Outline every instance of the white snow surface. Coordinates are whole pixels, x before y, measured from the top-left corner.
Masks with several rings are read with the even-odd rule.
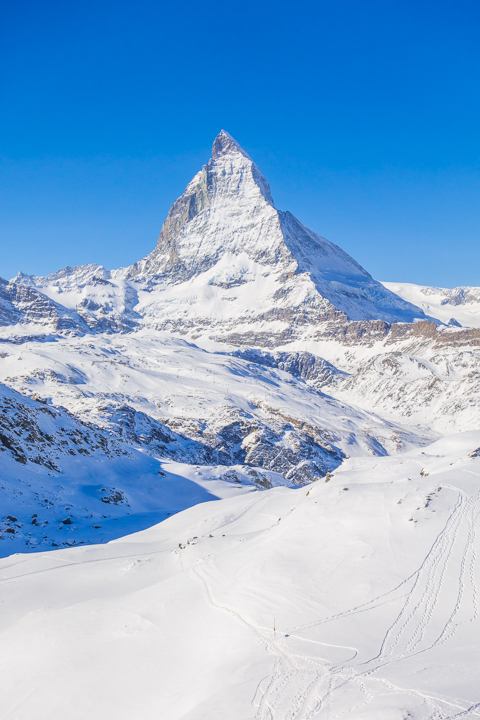
[[[279,488],[197,505],[145,531],[103,545],[8,557],[0,563],[2,672],[1,720],[68,717],[72,720],[125,720],[160,717],[164,720],[328,719],[375,720],[477,718],[480,714],[478,675],[480,636],[476,534],[480,482],[479,431],[445,438],[427,447],[396,457],[348,459],[326,484],[322,482],[298,489]]]
[[[108,428],[101,409],[124,402],[156,419],[163,421],[175,420],[177,429],[200,420],[213,422],[222,416],[238,410],[263,418],[271,416],[285,417],[301,423],[309,423],[324,430],[326,439],[339,447],[348,455],[383,454],[404,450],[432,439],[434,435],[425,428],[415,428],[391,421],[318,391],[302,380],[286,372],[242,360],[223,352],[209,352],[166,333],[145,332],[128,335],[108,335],[78,338],[53,342],[28,342],[18,346],[10,346],[0,362],[0,382],[4,382],[25,394],[35,393],[65,407],[83,420]]]
[[[462,326],[476,328],[480,327],[480,288],[463,286],[451,289],[422,286],[409,283],[382,282],[385,287],[408,302],[413,303],[424,311],[426,315],[435,317],[447,324],[453,319]]]

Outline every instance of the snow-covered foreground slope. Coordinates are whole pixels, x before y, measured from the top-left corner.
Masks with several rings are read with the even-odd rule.
[[[372,720],[472,718],[480,716],[480,693],[477,670],[480,661],[479,574],[476,546],[480,484],[480,431],[450,437],[397,458],[350,458],[334,474],[332,480],[297,489],[280,488],[198,505],[138,534],[100,546],[13,556],[0,563],[2,674],[1,720],[68,717],[72,720],[125,720],[160,717],[164,720],[329,719]]]
[[[383,282],[382,284],[389,290],[409,302],[414,304],[422,309],[426,315],[434,316],[447,325],[452,320],[464,327],[480,328],[480,287],[459,287],[450,289],[422,286],[409,283],[403,283]]]

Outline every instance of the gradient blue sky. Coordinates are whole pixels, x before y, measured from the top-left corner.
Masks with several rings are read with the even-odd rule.
[[[378,279],[444,286],[480,285],[478,256],[480,248],[480,4],[476,1],[408,0],[251,1],[155,2],[148,0],[59,2],[18,0],[3,4],[0,13],[0,276],[10,278],[19,270],[40,275],[64,266],[95,262],[111,268],[132,263],[153,248],[170,205],[210,155],[212,141],[222,127],[229,131],[248,151],[269,180],[276,205],[345,249]]]

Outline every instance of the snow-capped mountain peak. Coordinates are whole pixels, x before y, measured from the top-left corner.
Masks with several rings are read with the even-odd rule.
[[[253,343],[271,347],[316,334],[326,323],[343,324],[348,321],[412,322],[426,317],[423,311],[378,282],[357,262],[339,247],[306,227],[290,213],[276,210],[268,182],[249,155],[230,134],[222,130],[214,140],[211,158],[194,177],[171,207],[153,252],[130,267],[108,272],[96,265],[66,269],[42,278],[18,275],[15,283],[32,286],[55,302],[65,302],[70,311],[77,311],[82,327],[92,330],[130,330],[145,324],[161,329],[180,331],[195,337],[205,333],[236,345]]]
[[[226,253],[231,252],[235,255],[245,252],[253,259],[262,259],[275,262],[278,258],[278,246],[282,240],[277,213],[274,208],[268,183],[250,157],[230,135],[222,130],[214,141],[211,159],[187,186],[183,195],[173,204],[165,221],[155,249],[145,259],[134,265],[130,271],[131,275],[167,275],[176,281],[189,279],[211,267]]]
[[[249,282],[252,286],[262,318],[270,311],[278,314],[280,307],[309,314],[315,324],[341,311],[350,320],[410,321],[425,317],[423,311],[388,291],[342,249],[304,226],[290,212],[281,212],[275,208],[268,182],[248,154],[226,131],[222,130],[215,139],[210,160],[187,186],[185,192],[172,206],[163,227],[156,247],[147,257],[122,272],[122,276],[138,282],[148,282],[149,287],[162,285],[162,295],[148,304],[149,314],[162,315],[161,307],[169,295],[168,286],[194,282],[196,287],[185,286],[186,302],[212,299],[208,288],[219,285],[224,290]],[[229,311],[219,314],[241,317],[252,314],[237,294],[233,299],[223,295],[214,302],[217,311],[225,300]],[[181,314],[183,322],[186,304],[182,302]],[[171,319],[172,302],[168,299],[169,315]],[[218,315],[209,317],[210,322],[218,319]],[[199,298],[199,286],[204,289]]]
[[[228,132],[222,129],[213,142],[212,151],[212,158],[215,159],[226,154],[238,153],[251,160],[250,156]]]

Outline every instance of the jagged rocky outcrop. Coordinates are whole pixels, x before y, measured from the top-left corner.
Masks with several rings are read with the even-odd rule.
[[[305,351],[293,352],[280,351],[270,352],[253,348],[242,348],[233,352],[232,356],[260,365],[279,369],[289,373],[294,377],[299,377],[311,386],[319,389],[325,386],[332,385],[344,378],[347,375],[325,359]]]
[[[33,287],[20,282],[12,281],[8,282],[0,277],[0,326],[30,325],[57,331],[84,331],[88,329],[82,321],[66,308],[48,297]]]
[[[72,320],[68,329],[78,334],[108,332],[127,332],[138,328],[140,317],[133,308],[137,301],[136,291],[130,284],[119,281],[115,282],[110,279],[110,272],[101,266],[91,264],[86,266],[68,267],[43,277],[30,276],[21,272],[9,283],[10,293],[22,291],[40,296],[44,305],[49,303],[55,308],[59,308]],[[23,304],[26,310],[25,317],[22,321],[34,322],[33,308],[26,297]],[[52,311],[42,314],[37,312],[38,317],[45,322],[52,317]],[[56,326],[57,331],[65,329],[65,323]]]
[[[37,396],[26,397],[0,383],[0,452],[5,453],[22,465],[32,463],[59,472],[58,461],[63,457],[99,455],[109,457],[113,457],[128,453],[128,450],[103,431],[78,419],[64,408],[53,407]]]
[[[134,409],[130,404],[97,405],[96,413],[106,427],[120,440],[134,447],[140,447],[149,454],[195,464],[232,466],[242,465],[260,468],[280,473],[294,484],[301,484],[319,479],[339,465],[345,455],[341,450],[326,439],[328,434],[313,426],[295,419],[277,416],[263,422],[250,413],[237,409],[230,410],[224,409],[213,421],[189,420],[176,417],[161,421]]]
[[[61,473],[61,457],[88,456],[114,457],[127,454],[129,447],[140,448],[149,455],[202,465],[244,465],[279,472],[296,485],[319,479],[341,463],[344,453],[325,439],[325,433],[307,423],[300,423],[293,418],[278,417],[269,422],[262,422],[257,418],[240,410],[226,411],[219,415],[213,423],[187,422],[172,418],[162,422],[124,403],[97,404],[96,417],[102,426],[80,420],[65,409],[48,403],[39,395],[24,396],[0,383],[0,450],[22,465],[33,463]]]

